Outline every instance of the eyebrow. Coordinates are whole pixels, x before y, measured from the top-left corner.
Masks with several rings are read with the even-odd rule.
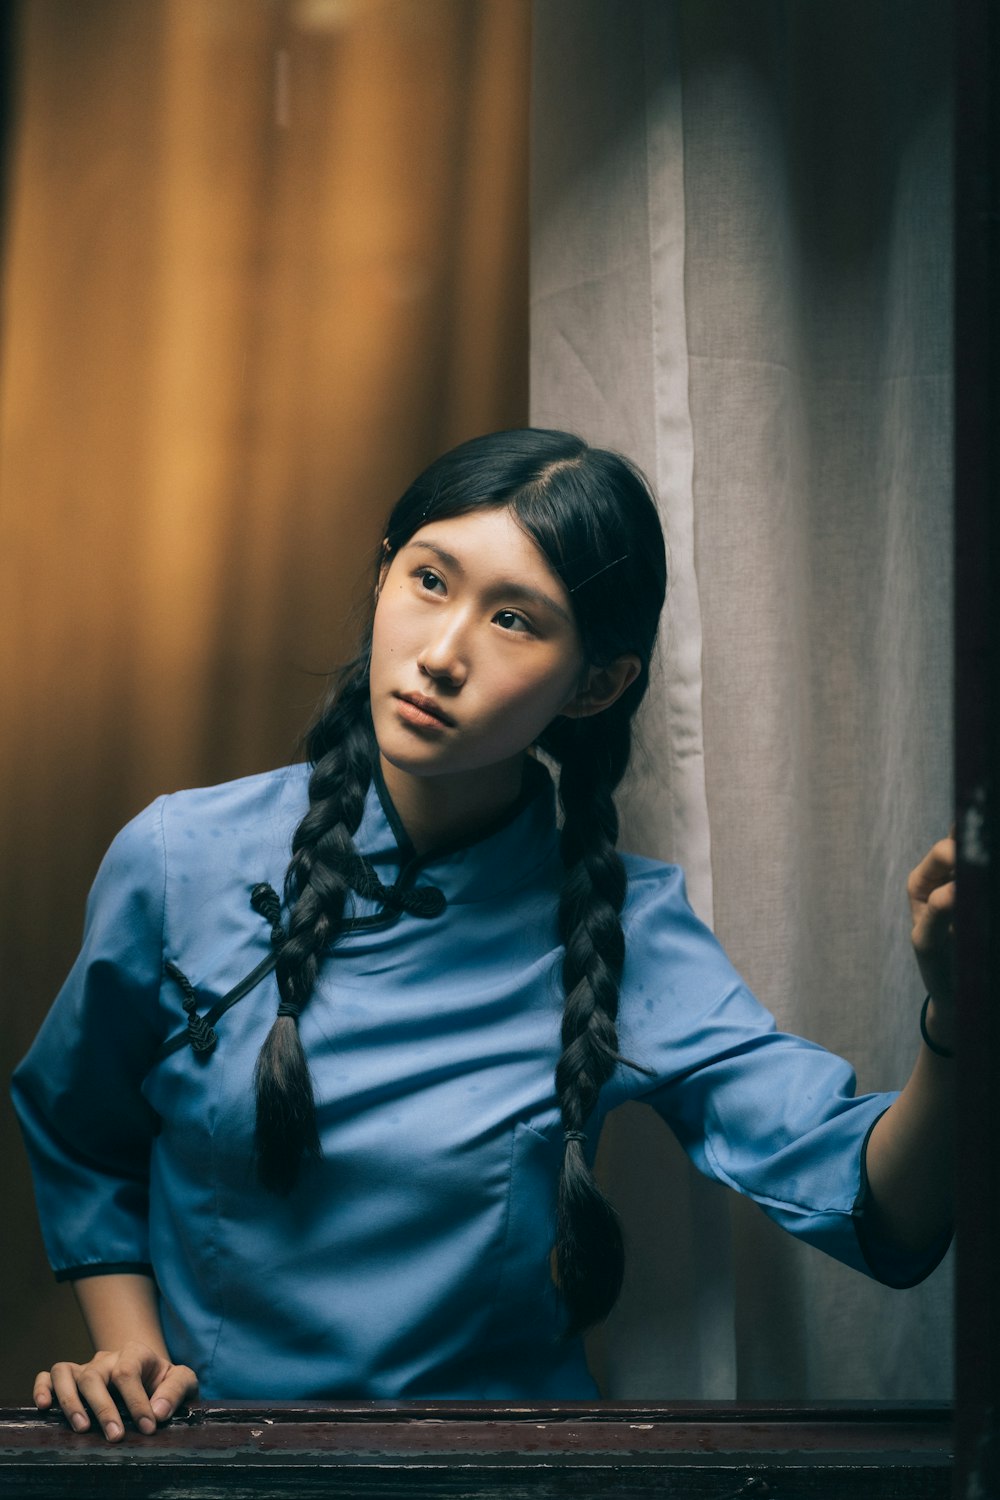
[[[533,602],[554,612],[568,623],[574,625],[574,619],[557,601],[547,594],[521,582],[501,579],[490,590],[491,595],[517,598]],[[453,554],[434,543],[424,540],[413,540],[405,544],[404,550],[422,548],[432,553],[446,566],[464,576],[465,570],[460,560]]]

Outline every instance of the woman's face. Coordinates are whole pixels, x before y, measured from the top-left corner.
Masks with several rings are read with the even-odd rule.
[[[586,675],[582,648],[566,589],[507,509],[477,511],[422,526],[394,556],[383,574],[375,613],[371,673],[371,703],[376,736],[383,757],[399,770],[422,778],[484,770],[516,760],[558,713],[574,705]]]

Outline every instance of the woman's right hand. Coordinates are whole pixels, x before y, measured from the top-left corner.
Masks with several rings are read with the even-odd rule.
[[[34,1384],[34,1402],[42,1412],[51,1409],[55,1403],[74,1430],[82,1433],[90,1429],[93,1415],[109,1441],[119,1441],[125,1433],[115,1393],[141,1433],[154,1433],[158,1424],[168,1420],[183,1402],[197,1398],[197,1376],[189,1367],[174,1364],[166,1357],[140,1341],[130,1341],[118,1350],[96,1352],[86,1364],[62,1361],[39,1373]]]

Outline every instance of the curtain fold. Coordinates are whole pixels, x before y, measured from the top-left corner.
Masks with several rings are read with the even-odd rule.
[[[536,1],[532,227],[532,417],[622,449],[644,466],[659,492],[671,563],[671,597],[659,671],[644,724],[645,753],[625,796],[625,844],[687,867],[694,904],[779,1022],[853,1059],[862,1089],[900,1085],[918,1049],[919,978],[909,951],[905,873],[950,823],[950,162],[948,21],[929,0],[910,6],[735,4],[730,0]],[[690,1178],[655,1121],[620,1118],[602,1145],[601,1165],[624,1210],[633,1252],[627,1292],[595,1355],[609,1396],[940,1397],[949,1387],[949,1270],[913,1292],[890,1292],[793,1243],[751,1207]]]

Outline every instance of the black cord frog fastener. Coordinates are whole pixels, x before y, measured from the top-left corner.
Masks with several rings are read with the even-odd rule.
[[[446,898],[439,888],[432,886],[411,887],[395,884],[387,887],[382,883],[369,860],[364,855],[355,855],[348,870],[347,879],[352,889],[363,898],[374,902],[393,912],[402,912],[422,918],[433,918],[441,915],[446,905]]]
[[[254,911],[269,923],[271,951],[255,968],[212,1005],[205,1016],[197,1014],[197,999],[193,985],[175,963],[166,960],[164,971],[181,989],[187,1029],[164,1041],[153,1058],[158,1062],[189,1044],[200,1060],[206,1060],[216,1046],[218,1039],[213,1023],[261,982],[263,978],[274,970],[281,948],[289,937],[281,921],[282,903],[275,889],[267,882],[258,882],[250,890],[250,903]],[[425,918],[434,918],[444,911],[446,904],[444,893],[436,887],[413,887],[397,884],[387,887],[379,879],[371,863],[363,856],[355,855],[347,863],[347,880],[352,889],[364,898],[380,904],[391,915],[403,913]],[[298,1016],[298,1007],[282,1002],[278,1015]],[[373,919],[362,919],[361,926]]]
[[[208,1021],[197,1013],[197,997],[189,980],[175,964],[168,960],[164,966],[165,972],[180,988],[183,996],[182,1007],[187,1017],[187,1039],[195,1053],[202,1056],[210,1054],[217,1044],[217,1034]]]
[[[287,934],[281,923],[281,901],[273,887],[264,881],[254,885],[250,893],[250,902],[252,909],[269,923],[271,929],[270,940],[275,949],[280,948],[287,939]]]

